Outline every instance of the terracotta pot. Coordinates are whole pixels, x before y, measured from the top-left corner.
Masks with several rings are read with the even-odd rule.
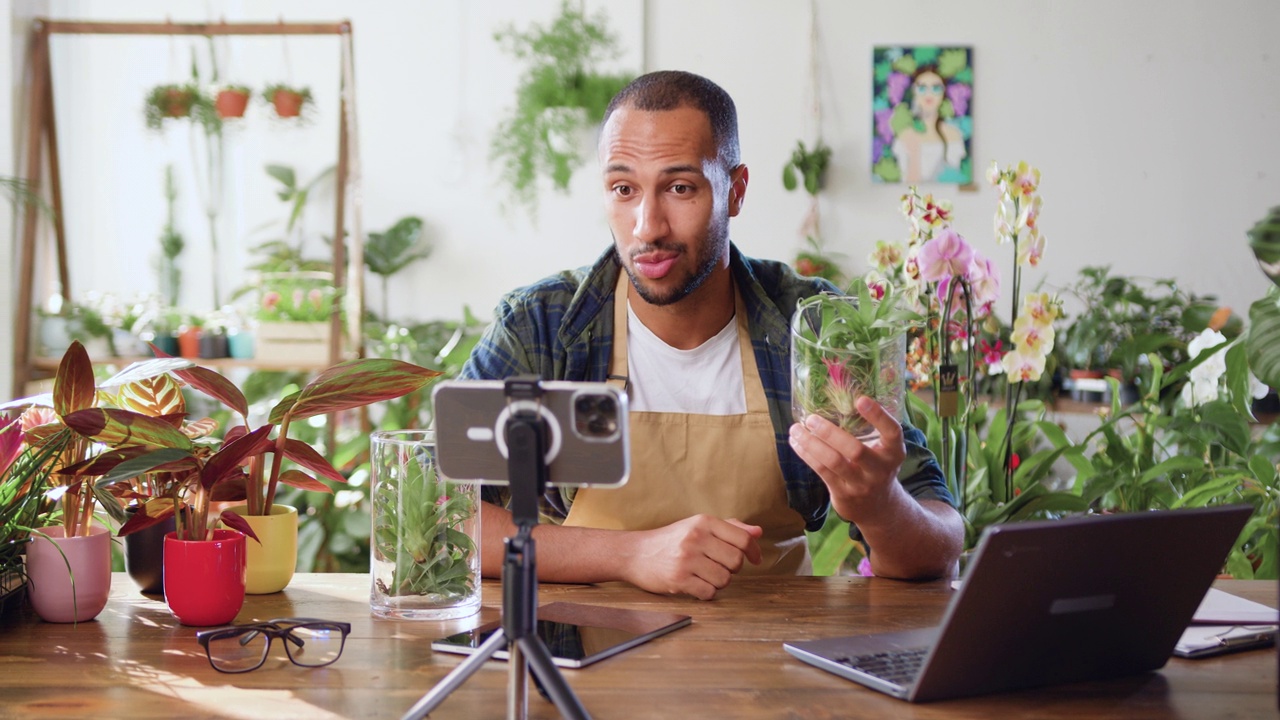
[[[247,505],[238,505],[228,509],[241,515],[254,531],[260,542],[246,539],[247,570],[246,577],[246,594],[268,594],[283,590],[291,581],[297,562],[298,519],[297,510],[288,505],[272,504],[272,514],[263,516],[248,515]]]
[[[198,328],[190,328],[179,333],[177,338],[179,355],[184,358],[192,359],[196,359],[200,357],[200,340],[203,332]]]
[[[129,534],[123,537],[125,569],[133,581],[138,585],[140,592],[148,594],[163,594],[163,561],[164,539],[167,534],[175,531],[175,521],[172,516],[156,524]],[[136,512],[136,508],[129,508],[126,512],[131,515]]]
[[[188,91],[180,89],[171,89],[166,92],[166,100],[165,117],[176,118],[187,117],[190,111],[191,99]]]
[[[215,99],[215,108],[220,118],[226,119],[231,118],[239,118],[244,116],[250,96],[246,91],[228,89],[220,90]]]
[[[220,529],[213,531],[213,540],[195,541],[179,540],[173,531],[165,536],[163,585],[166,601],[171,611],[182,624],[192,626],[211,626],[229,624],[242,608],[245,594],[246,562],[246,536],[236,531]]]
[[[94,525],[87,536],[67,538],[63,527],[50,527],[39,529],[31,534],[32,541],[27,550],[28,593],[33,607],[39,616],[48,622],[67,623],[91,620],[104,609],[110,590],[111,574],[110,533],[106,527]]]
[[[304,100],[302,95],[291,91],[281,90],[277,90],[273,96],[272,102],[279,117],[299,117]]]

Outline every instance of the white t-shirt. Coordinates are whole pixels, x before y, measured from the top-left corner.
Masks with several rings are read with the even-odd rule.
[[[630,384],[629,395],[630,409],[636,411],[715,415],[733,415],[746,413],[746,404],[736,318],[732,318],[720,332],[696,348],[688,350],[673,348],[661,340],[640,321],[628,303],[627,349]]]

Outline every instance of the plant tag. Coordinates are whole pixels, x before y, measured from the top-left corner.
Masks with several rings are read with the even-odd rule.
[[[943,418],[955,417],[958,413],[958,404],[959,396],[958,367],[953,364],[944,364],[939,366],[938,372],[939,382],[938,417]]]

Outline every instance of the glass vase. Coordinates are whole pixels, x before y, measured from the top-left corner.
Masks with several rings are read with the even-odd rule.
[[[794,420],[800,422],[811,413],[821,416],[862,440],[873,440],[880,432],[859,414],[854,404],[864,394],[882,405],[891,416],[901,419],[905,389],[906,332],[883,328],[876,330],[874,340],[861,339],[847,325],[847,316],[857,304],[857,298],[823,295],[801,303],[792,318],[791,332],[792,407]]]
[[[436,468],[434,431],[399,430],[375,432],[371,437],[372,488],[371,585],[370,602],[373,616],[397,619],[448,620],[477,614],[481,604],[479,484],[449,482]]]

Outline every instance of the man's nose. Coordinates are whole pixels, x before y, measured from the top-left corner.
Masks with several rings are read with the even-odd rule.
[[[666,236],[669,230],[666,215],[660,199],[651,197],[643,200],[636,209],[635,225],[633,231],[634,237],[641,242],[648,243]]]

